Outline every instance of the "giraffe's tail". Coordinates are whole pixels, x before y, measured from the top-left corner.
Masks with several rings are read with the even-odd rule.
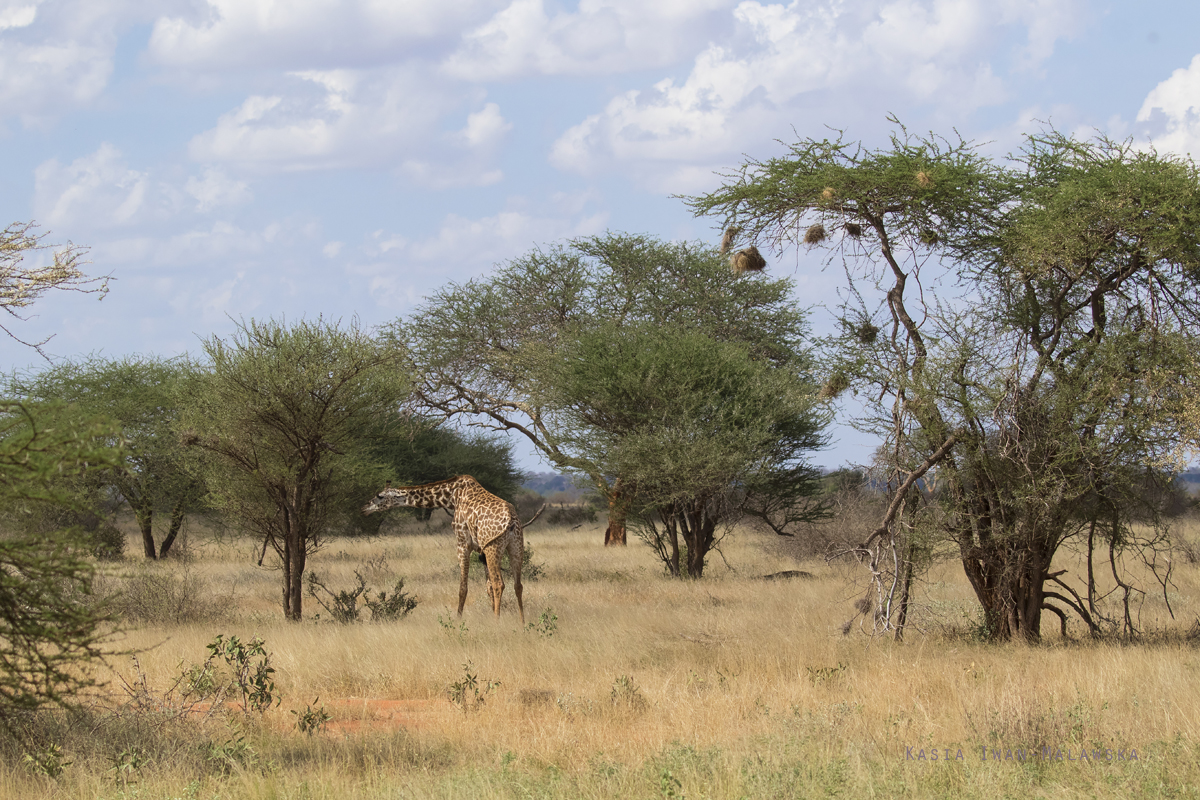
[[[534,523],[547,507],[548,503],[544,503],[537,511],[530,520],[522,525],[522,528],[526,528]]]

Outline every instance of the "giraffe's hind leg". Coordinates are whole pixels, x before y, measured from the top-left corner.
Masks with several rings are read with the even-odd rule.
[[[510,563],[514,584],[514,592],[517,600],[522,627],[524,625],[522,572],[524,553],[524,545],[523,532],[518,524],[509,534],[507,541]]]
[[[457,615],[461,618],[463,611],[467,595],[470,553],[470,549],[466,547],[460,546],[458,554],[460,567],[460,585],[458,609]]]
[[[486,546],[488,576],[489,582],[489,594],[492,601],[494,612],[497,618],[500,616],[501,597],[504,589],[504,584],[500,566],[502,551],[499,541],[494,541]]]

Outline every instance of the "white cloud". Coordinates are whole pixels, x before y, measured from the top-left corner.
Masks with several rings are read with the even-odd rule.
[[[766,137],[783,134],[812,107],[834,103],[845,110],[845,98],[856,98],[852,111],[882,116],[897,105],[929,104],[952,110],[956,116],[1007,100],[1007,90],[986,57],[999,54],[991,43],[1005,24],[1026,25],[1031,43],[1022,51],[1025,61],[1046,58],[1057,38],[1070,33],[1077,22],[1073,0],[1037,4],[1049,10],[1044,20],[1031,13],[1028,1],[1012,0],[999,6],[988,0],[885,0],[852,4],[831,0],[817,3],[798,0],[784,5],[745,0],[732,11],[736,30],[729,44],[712,43],[696,57],[689,75],[681,81],[667,77],[647,89],[627,91],[615,96],[601,113],[589,116],[565,132],[554,144],[549,160],[558,168],[591,175],[619,164],[635,172],[643,183],[662,191],[692,191],[700,177]]]
[[[487,103],[483,109],[468,116],[466,126],[458,135],[467,146],[477,148],[494,146],[513,126],[510,122],[506,121],[500,112],[499,106],[494,103]]]
[[[1153,140],[1155,146],[1159,151],[1183,154],[1191,152],[1200,153],[1200,55],[1195,55],[1188,67],[1175,70],[1170,77],[1160,83],[1148,94],[1137,115],[1137,120],[1154,133]]]
[[[154,23],[147,54],[157,64],[191,70],[232,71],[249,66],[282,69],[303,69],[353,66],[360,67],[396,63],[400,54],[407,58],[441,40],[450,41],[462,28],[487,15],[494,3],[489,0],[406,0],[402,3],[371,0],[210,0],[193,4],[187,12],[161,17]]]
[[[230,178],[222,169],[205,168],[203,178],[189,177],[185,185],[185,191],[197,201],[196,209],[201,212],[206,212],[221,206],[242,204],[252,200],[252,194],[247,183]]]
[[[346,268],[351,277],[368,280],[371,294],[380,306],[391,308],[408,307],[432,290],[448,281],[461,281],[484,272],[501,262],[520,255],[546,242],[601,233],[609,222],[606,212],[586,213],[584,200],[571,197],[555,197],[570,216],[543,215],[519,208],[511,208],[493,215],[474,219],[452,214],[446,216],[437,230],[418,238],[376,231],[360,250],[365,260]],[[525,205],[517,199],[512,205]]]
[[[36,18],[38,2],[33,4],[8,3],[0,8],[0,30],[29,27]]]
[[[188,146],[191,157],[199,161],[233,163],[260,170],[299,170],[367,166],[394,160],[436,135],[436,121],[456,104],[455,93],[438,86],[414,67],[367,71],[342,70],[294,72],[283,93],[250,96],[238,108],[221,116],[215,127],[194,137]]]
[[[178,4],[179,0],[12,0],[0,1],[0,115],[18,117],[26,126],[43,126],[79,107],[93,104],[107,87],[114,69],[114,57],[120,32],[132,24],[149,21],[164,8]]]
[[[51,226],[97,228],[130,224],[144,209],[150,184],[147,174],[128,168],[117,148],[106,142],[93,153],[79,158],[65,166],[53,158],[35,168],[34,208],[36,217]]]
[[[581,0],[575,10],[548,14],[543,0],[514,0],[484,23],[464,34],[460,45],[444,62],[443,67],[449,75],[468,81],[488,82],[538,74],[549,75],[607,74],[669,64],[702,46],[708,38],[720,32],[718,11],[727,11],[735,0],[701,0],[661,2],[638,0]]]
[[[0,107],[5,115],[16,114],[29,126],[49,118],[57,117],[72,107],[93,101],[106,87],[113,68],[110,48],[86,42],[36,43],[13,42],[0,40]]]

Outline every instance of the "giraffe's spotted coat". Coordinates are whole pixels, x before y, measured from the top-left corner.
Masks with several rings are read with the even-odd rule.
[[[477,550],[485,553],[489,578],[489,592],[496,617],[500,615],[500,603],[504,585],[500,569],[501,554],[508,552],[521,621],[524,625],[521,575],[525,548],[522,527],[513,505],[487,491],[471,476],[461,475],[451,479],[415,486],[385,488],[363,507],[363,514],[369,514],[396,507],[445,508],[454,512],[453,524],[461,576],[458,613],[461,617],[467,594],[469,559],[471,553]]]

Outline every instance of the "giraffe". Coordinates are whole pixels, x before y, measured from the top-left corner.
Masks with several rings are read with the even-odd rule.
[[[477,550],[485,554],[489,580],[488,591],[495,615],[499,617],[504,582],[500,570],[500,557],[507,549],[514,580],[514,588],[522,625],[524,621],[521,576],[524,552],[524,540],[522,526],[513,505],[487,491],[470,475],[460,475],[453,478],[416,486],[386,487],[361,509],[365,515],[396,507],[444,508],[453,512],[453,527],[456,537],[456,547],[461,576],[459,593],[458,616],[462,616],[467,594],[470,553]]]

